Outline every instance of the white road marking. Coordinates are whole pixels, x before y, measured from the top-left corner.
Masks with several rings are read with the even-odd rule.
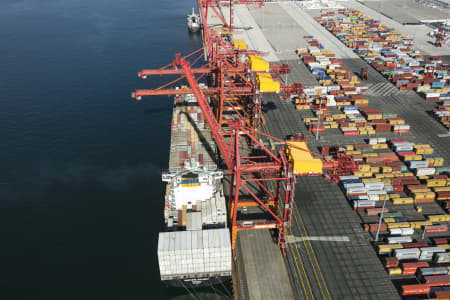
[[[296,243],[308,240],[311,241],[322,241],[341,242],[350,242],[350,238],[347,236],[316,236],[302,237],[292,236],[288,236],[288,239],[286,240],[290,240],[292,244],[294,242]]]

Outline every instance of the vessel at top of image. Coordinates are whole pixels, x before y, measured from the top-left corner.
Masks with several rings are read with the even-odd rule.
[[[195,12],[194,9],[195,8],[192,8],[192,12],[187,16],[188,27],[191,32],[197,32],[200,30],[201,26],[201,22],[200,15]]]

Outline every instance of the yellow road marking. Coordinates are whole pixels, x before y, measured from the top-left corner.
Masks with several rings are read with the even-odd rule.
[[[323,298],[325,298],[325,295],[323,291],[322,284],[326,292],[329,299],[331,299],[331,297],[328,289],[322,272],[316,256],[311,244],[309,240],[305,241],[303,238],[303,243],[304,243],[307,254],[315,275],[315,277],[321,291]],[[305,226],[303,221],[294,203],[293,204],[293,211],[294,217],[296,221],[297,228],[300,234],[302,234],[306,237],[308,237],[308,233]],[[302,269],[308,284],[309,290],[313,298],[314,298],[312,291],[301,257],[301,255],[298,249],[297,243],[294,241],[297,254],[299,259],[301,263]],[[269,134],[269,130],[265,124],[262,125],[263,129],[266,134]],[[273,194],[275,191],[274,183],[270,182],[272,190]],[[302,282],[301,282],[306,296],[306,290],[305,290],[303,281],[301,278],[300,273],[299,276]],[[318,277],[316,269],[316,265],[320,275],[321,281]],[[289,228],[291,235],[290,239],[294,236],[291,228]],[[290,244],[291,252],[293,247]],[[298,264],[297,266],[297,271],[299,272]],[[294,259],[297,265],[295,257],[293,254]],[[297,221],[300,220],[301,224]],[[299,227],[302,226],[303,230]]]
[[[305,247],[311,262],[311,258],[310,255],[311,253],[313,257],[316,265],[318,269],[318,272],[320,275],[323,286],[326,292],[329,299],[331,299],[331,297],[328,289],[322,272],[316,256],[312,246],[309,239],[308,238],[306,242],[304,238],[302,243],[305,243]],[[302,234],[306,237],[308,237],[308,233],[305,226],[303,221],[297,209],[296,208],[295,203],[293,208],[294,212],[294,218],[296,219],[296,223],[299,230],[301,234]],[[316,268],[313,263],[312,263],[315,275],[320,287],[322,295],[325,298],[322,288],[320,284],[320,281],[317,277]],[[302,232],[299,225],[298,220],[299,219],[301,223],[301,227],[303,228],[303,234]],[[310,251],[308,251],[308,250],[308,245],[310,249]]]
[[[306,299],[309,299],[304,283],[302,275],[300,272],[298,265],[296,256],[293,254],[295,254],[292,248],[293,248],[292,244],[290,243],[289,242],[289,246],[293,255],[292,255],[294,259],[297,270],[298,276],[300,279],[302,287],[306,297]],[[301,264],[303,272],[304,275],[305,273],[305,279],[307,280],[308,286],[310,290],[311,296],[312,294],[310,284],[305,272],[303,263],[301,259],[301,257],[299,257]],[[296,244],[294,243],[295,244],[294,246],[296,247]]]

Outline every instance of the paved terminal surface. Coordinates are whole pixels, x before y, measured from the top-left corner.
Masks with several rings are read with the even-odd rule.
[[[355,0],[338,2],[345,7],[360,10],[370,17],[380,21],[392,28],[414,39],[416,48],[422,51],[422,53],[430,55],[448,55],[450,52],[450,42],[440,48],[435,47],[432,43],[435,40],[427,35],[433,29],[426,25],[404,25],[386,15],[387,10],[392,14],[399,14],[403,11],[409,12],[409,7],[395,10],[390,10],[383,5],[383,2],[380,6],[376,3],[372,4],[377,10],[371,8]],[[307,12],[314,16],[320,14],[320,10],[308,10]],[[383,14],[377,11],[378,9],[383,12]],[[427,7],[423,9],[426,11]]]
[[[238,280],[237,285],[239,288],[237,296],[239,300],[266,300],[295,299],[288,271],[282,256],[280,254],[280,250],[273,241],[269,230],[260,229],[262,230],[249,230],[239,232],[237,242],[237,260],[236,264]]]
[[[443,20],[449,18],[448,14],[450,10],[441,8],[442,9],[431,7],[417,1],[403,0],[362,0],[361,3],[393,19],[402,24],[411,23],[409,24],[418,23],[421,21]]]
[[[288,232],[287,261],[295,292],[295,297],[299,299],[400,299],[399,294],[388,276],[371,244],[373,237],[362,229],[360,216],[352,211],[348,202],[338,186],[326,181],[321,177],[299,177],[296,189],[295,207],[292,226]],[[426,101],[413,91],[400,91],[387,80],[355,55],[327,31],[318,30],[320,25],[312,23],[305,15],[313,16],[314,12],[310,11],[306,14],[294,3],[271,3],[262,8],[249,7],[250,15],[264,34],[264,38],[270,45],[282,62],[288,62],[292,68],[292,72],[286,76],[282,75],[280,80],[290,82],[299,81],[308,86],[317,84],[316,79],[293,53],[298,48],[306,46],[305,35],[312,35],[328,49],[338,54],[344,65],[357,75],[362,67],[369,67],[369,79],[362,83],[368,86],[369,108],[376,108],[383,112],[397,113],[401,117],[412,127],[411,132],[401,136],[390,133],[378,133],[374,136],[392,138],[404,138],[417,143],[428,143],[446,160],[450,159],[450,139],[444,127],[432,117],[431,110],[437,105]],[[277,94],[265,94],[264,99],[264,115],[268,125],[263,129],[275,136],[283,139],[292,134],[303,133],[309,137],[309,148],[317,153],[322,145],[328,145],[365,143],[368,136],[344,136],[338,129],[326,130],[317,141],[303,123],[303,118],[313,116],[310,110],[302,111],[296,110],[292,102],[280,100]],[[435,211],[435,207],[430,206],[429,211]],[[253,33],[252,39],[259,38]]]

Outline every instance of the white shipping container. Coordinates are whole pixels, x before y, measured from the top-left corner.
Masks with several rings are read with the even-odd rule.
[[[417,168],[416,171],[416,176],[430,176],[435,174],[436,170],[435,168]]]
[[[369,144],[372,145],[378,144],[378,139],[376,138],[370,138],[369,140]]]
[[[357,179],[356,180],[360,178],[354,175],[344,175],[346,176],[341,176],[338,178],[342,181],[343,180],[353,180]]]
[[[408,243],[412,242],[412,237],[410,236],[402,236],[398,237],[387,237],[388,244],[404,243]]]
[[[445,252],[445,248],[437,246],[435,247],[426,247],[420,248],[422,254],[425,253],[436,253]]]
[[[419,259],[420,253],[420,252],[419,248],[409,248],[407,249],[395,249],[394,251],[396,259],[397,257],[399,260],[414,259]]]
[[[429,164],[429,162],[427,161],[417,160],[413,160],[415,161],[410,161],[408,162],[409,166],[411,169],[422,168],[427,168]]]
[[[389,229],[391,235],[399,235],[403,236],[408,235],[413,235],[414,233],[414,229],[412,228],[392,228],[394,229]]]
[[[367,200],[357,200],[353,201],[353,206],[354,208],[369,207],[375,207],[375,201]]]
[[[364,188],[364,183],[344,183],[343,185],[346,190],[348,189],[357,188]]]
[[[436,253],[436,256],[435,254],[434,259],[435,263],[449,263],[450,261],[450,252],[446,252],[444,253]]]

